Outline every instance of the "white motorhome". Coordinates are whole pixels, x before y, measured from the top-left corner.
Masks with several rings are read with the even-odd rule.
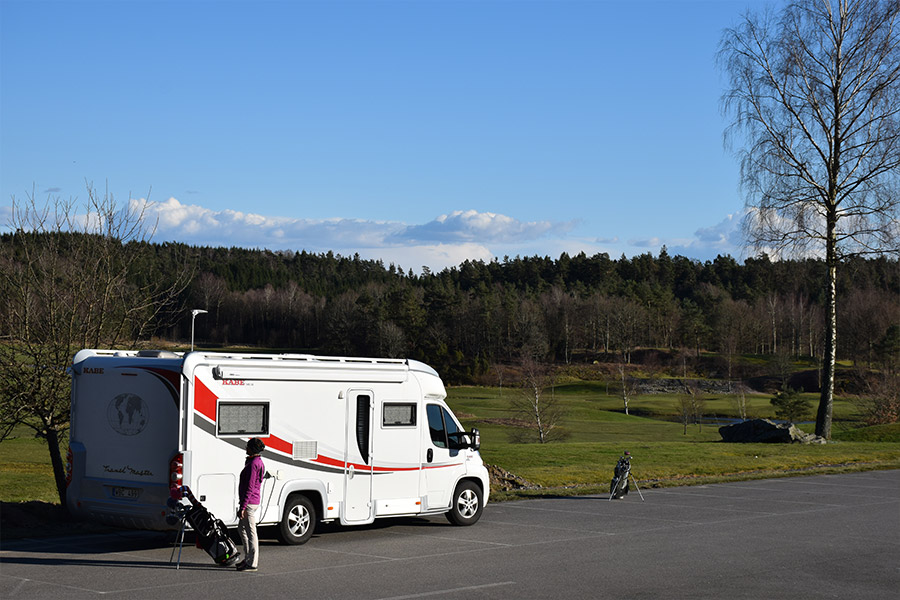
[[[193,352],[82,350],[74,356],[67,503],[74,514],[127,527],[164,530],[174,528],[166,518],[171,485],[187,485],[206,507],[229,526],[236,526],[238,477],[244,463],[247,439],[261,437],[267,447],[262,455],[268,472],[263,484],[259,524],[275,524],[282,542],[297,544],[307,542],[318,521],[365,525],[380,517],[445,514],[453,524],[470,525],[478,521],[489,494],[489,476],[478,451],[480,443],[478,431],[465,432],[445,402],[446,390],[435,370],[414,360]]]

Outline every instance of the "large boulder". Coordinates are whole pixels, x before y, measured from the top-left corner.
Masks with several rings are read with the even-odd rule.
[[[720,427],[719,432],[724,442],[743,443],[825,443],[825,439],[813,434],[807,434],[792,424],[777,424],[767,419],[753,419],[731,425]]]
[[[517,490],[538,489],[542,486],[535,485],[521,477],[513,474],[497,465],[485,464],[490,476],[490,482],[491,490],[501,490],[506,491]]]

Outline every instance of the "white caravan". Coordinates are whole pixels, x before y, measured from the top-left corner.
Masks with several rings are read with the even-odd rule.
[[[262,456],[268,472],[263,484],[259,523],[278,525],[279,538],[286,543],[305,543],[319,521],[364,525],[380,517],[445,514],[453,524],[470,525],[478,521],[489,494],[489,476],[478,451],[480,442],[477,430],[465,432],[444,401],[447,393],[437,373],[430,366],[412,360],[192,352],[82,350],[75,355],[72,367],[72,397],[67,504],[74,514],[132,528],[173,529],[166,517],[171,485],[186,485],[209,510],[229,526],[237,525],[238,477],[244,464],[246,440],[261,437],[267,447]]]

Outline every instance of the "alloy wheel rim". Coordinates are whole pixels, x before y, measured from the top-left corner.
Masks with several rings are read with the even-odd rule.
[[[305,532],[308,526],[309,520],[309,515],[305,508],[301,506],[297,506],[289,513],[289,528],[292,534],[296,536],[302,536]]]
[[[474,491],[470,490],[465,490],[459,495],[458,508],[461,515],[466,518],[471,518],[477,512],[478,506],[478,498]]]

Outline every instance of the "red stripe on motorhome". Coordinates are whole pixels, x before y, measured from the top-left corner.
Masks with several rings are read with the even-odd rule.
[[[271,434],[268,438],[260,438],[265,443],[267,448],[279,451],[289,455],[293,455],[293,446],[291,443]]]
[[[215,423],[217,418],[216,411],[218,398],[199,378],[195,377],[194,404],[195,410],[199,412]]]
[[[368,465],[355,463],[350,463],[324,455],[319,455],[318,457],[309,461],[328,466],[343,468],[352,467],[358,471],[367,471],[371,467]],[[278,451],[290,456],[293,454],[293,447],[291,443],[271,434],[268,438],[261,438],[266,445],[268,449]],[[370,469],[374,472],[387,472],[414,471],[419,469],[419,466],[411,467],[383,467],[375,466]],[[452,465],[438,465],[435,467],[448,466]]]

